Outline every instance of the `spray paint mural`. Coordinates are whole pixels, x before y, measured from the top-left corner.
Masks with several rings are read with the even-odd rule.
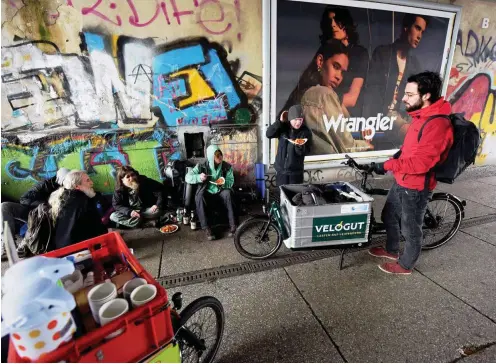
[[[495,101],[496,91],[496,37],[489,32],[485,35],[478,33],[472,29],[465,31],[461,29],[458,35],[454,65],[451,70],[448,91],[449,101],[453,104],[453,112],[463,113],[466,119],[471,121],[481,130],[482,141],[476,161],[478,165],[496,163],[496,105]],[[492,25],[493,30],[496,27]]]
[[[113,188],[113,177],[117,166],[131,164],[141,172],[157,180],[164,179],[164,167],[169,160],[191,157],[186,134],[195,135],[206,145],[211,139],[220,144],[241,179],[251,179],[253,166],[257,158],[257,123],[261,110],[261,5],[235,0],[230,2],[208,1],[154,1],[140,2],[129,0],[125,2],[74,0],[2,0],[2,154],[2,196],[16,198],[35,182],[54,175],[59,167],[86,169],[100,191],[110,192]]]

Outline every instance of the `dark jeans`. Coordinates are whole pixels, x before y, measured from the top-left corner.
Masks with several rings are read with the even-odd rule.
[[[196,209],[201,225],[202,229],[209,227],[208,218],[206,208],[206,203],[210,205],[210,209],[212,209],[212,204],[218,203],[220,199],[228,211],[228,217],[230,226],[232,227],[236,225],[233,202],[234,198],[233,190],[229,189],[223,189],[220,193],[216,194],[212,194],[207,192],[206,188],[200,188],[195,195]]]
[[[276,183],[277,187],[287,184],[299,184],[303,183],[304,179],[304,177],[303,173],[299,174],[292,175],[280,173],[276,173]]]
[[[9,227],[13,237],[16,233],[15,228],[15,223],[16,219],[20,219],[27,222],[29,212],[29,208],[25,206],[18,203],[12,202],[1,202],[2,224],[2,232],[3,230],[3,221],[7,221]]]
[[[388,194],[386,203],[382,212],[382,219],[385,224],[387,237],[386,244],[386,248],[387,252],[395,254],[399,252],[399,242],[402,234],[406,241],[404,251],[400,256],[398,261],[401,267],[405,269],[413,269],[420,255],[422,239],[423,239],[422,230],[423,221],[427,206],[430,194],[428,190],[421,191],[405,188],[399,185],[395,182]]]

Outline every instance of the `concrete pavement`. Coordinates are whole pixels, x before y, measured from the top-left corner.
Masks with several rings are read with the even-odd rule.
[[[496,356],[496,167],[470,169],[453,185],[439,185],[438,190],[452,193],[466,200],[466,221],[475,218],[488,217],[491,222],[463,227],[453,240],[441,248],[423,253],[414,273],[410,276],[393,277],[380,271],[377,267],[381,260],[368,255],[364,249],[347,254],[345,268],[340,272],[338,268],[338,255],[301,264],[295,264],[258,271],[234,273],[224,278],[169,288],[170,295],[177,291],[183,292],[185,305],[203,295],[215,296],[224,304],[226,324],[223,342],[216,359],[222,362],[495,362]],[[180,231],[171,235],[163,235],[152,229],[124,231],[123,236],[145,268],[155,276],[165,278],[182,273],[194,277],[196,272],[210,268],[233,269],[249,262],[237,253],[230,239],[225,238],[212,242],[205,241],[202,232],[191,231],[188,226],[181,225]],[[283,257],[301,254],[283,248],[277,255]],[[374,185],[387,187],[392,180],[374,180]],[[382,210],[383,199],[377,198],[374,211]],[[471,356],[463,357],[461,353],[464,349]]]
[[[346,269],[338,271],[338,256],[320,260],[169,289],[170,295],[179,290],[184,293],[185,304],[203,295],[214,295],[223,303],[226,314],[226,328],[223,343],[216,359],[221,362],[379,362],[496,362],[496,215],[492,223],[463,228],[445,247],[423,253],[416,270],[410,277],[392,277],[380,271],[377,267],[381,260],[369,256],[366,251],[356,251],[346,256]],[[132,245],[145,266],[156,269],[157,256],[153,260],[147,252],[160,245],[162,251],[159,277],[218,267],[235,266],[248,261],[237,253],[229,238],[211,242],[204,241],[202,234],[181,226],[182,231],[175,236],[158,236],[160,243],[145,242],[142,232],[139,246]],[[467,201],[466,220],[496,214],[496,180],[494,169],[471,170],[453,185],[439,185],[438,190],[452,193]],[[383,199],[376,199],[375,211],[381,211]],[[387,186],[390,180],[378,180],[373,184]],[[294,253],[282,248],[279,257]],[[464,347],[471,355],[464,358],[461,353]]]

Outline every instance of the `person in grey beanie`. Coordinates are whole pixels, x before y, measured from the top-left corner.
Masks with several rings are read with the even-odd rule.
[[[280,119],[271,125],[266,132],[266,137],[270,139],[278,138],[278,150],[274,166],[276,170],[276,182],[277,186],[288,184],[299,184],[303,183],[304,175],[304,161],[305,155],[309,152],[312,141],[312,134],[310,130],[304,123],[303,110],[301,105],[292,105],[288,111],[282,113]]]

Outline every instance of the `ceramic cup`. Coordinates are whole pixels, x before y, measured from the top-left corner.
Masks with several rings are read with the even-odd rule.
[[[117,296],[117,289],[114,283],[108,282],[104,282],[94,287],[89,291],[88,296],[88,300],[89,304],[94,320],[99,324],[101,324],[99,316],[99,309],[106,303],[116,298]]]
[[[132,292],[130,297],[133,308],[143,305],[155,298],[157,293],[157,289],[155,285],[151,284],[147,284],[138,287]]]
[[[117,298],[110,301],[101,306],[99,310],[99,318],[102,326],[103,326],[109,323],[123,315],[129,311],[129,305],[126,300],[121,298]],[[106,339],[110,339],[115,337],[121,334],[125,330],[122,328],[105,337]]]
[[[135,278],[126,282],[123,287],[123,296],[125,299],[129,299],[131,294],[132,293],[134,289],[138,288],[139,286],[146,285],[147,283],[146,279],[140,278]]]

